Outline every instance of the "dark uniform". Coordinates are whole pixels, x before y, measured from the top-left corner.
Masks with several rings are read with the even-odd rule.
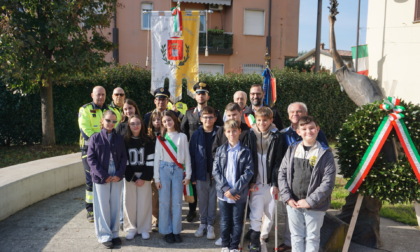
[[[170,96],[170,92],[165,88],[159,88],[154,91],[154,97],[157,98],[168,98],[168,100]],[[144,124],[147,128],[148,126],[151,114],[155,111],[157,110],[155,109],[145,114],[143,118]],[[179,118],[181,113],[179,111],[177,112],[173,111],[178,118]],[[166,111],[168,110],[167,108]]]

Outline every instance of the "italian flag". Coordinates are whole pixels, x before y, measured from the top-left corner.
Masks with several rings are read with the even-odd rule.
[[[368,46],[366,45],[360,45],[359,47],[358,45],[357,57],[356,56],[356,49],[357,47],[355,46],[352,47],[352,55],[354,66],[356,66],[356,59],[357,61],[357,73],[368,76],[368,71],[369,67],[368,60]]]

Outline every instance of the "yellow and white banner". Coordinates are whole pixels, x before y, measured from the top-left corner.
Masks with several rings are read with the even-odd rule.
[[[168,78],[169,82],[169,90],[171,94],[171,102],[178,102],[182,97],[182,80],[186,78],[188,93],[192,98],[194,93],[193,86],[198,80],[198,44],[200,17],[200,11],[182,11],[182,32],[174,31],[174,20],[171,11],[163,12],[151,12],[152,56],[152,67],[151,94],[156,89],[164,86],[165,79]]]

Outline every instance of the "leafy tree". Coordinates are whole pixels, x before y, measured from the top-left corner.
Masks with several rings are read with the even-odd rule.
[[[6,85],[7,89],[22,95],[32,92],[39,92],[41,97],[42,145],[55,145],[55,136],[53,112],[53,85],[58,83],[62,79],[69,76],[94,73],[98,68],[107,64],[104,60],[105,53],[112,49],[112,44],[105,36],[103,28],[109,27],[110,21],[116,7],[116,0],[20,0],[0,0],[0,65],[1,79]]]

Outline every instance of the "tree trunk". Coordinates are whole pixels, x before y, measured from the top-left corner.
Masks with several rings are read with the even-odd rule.
[[[50,80],[45,80],[43,84],[40,89],[41,105],[42,128],[42,145],[47,146],[55,145],[55,130],[54,126],[53,103],[53,89],[52,84]]]

